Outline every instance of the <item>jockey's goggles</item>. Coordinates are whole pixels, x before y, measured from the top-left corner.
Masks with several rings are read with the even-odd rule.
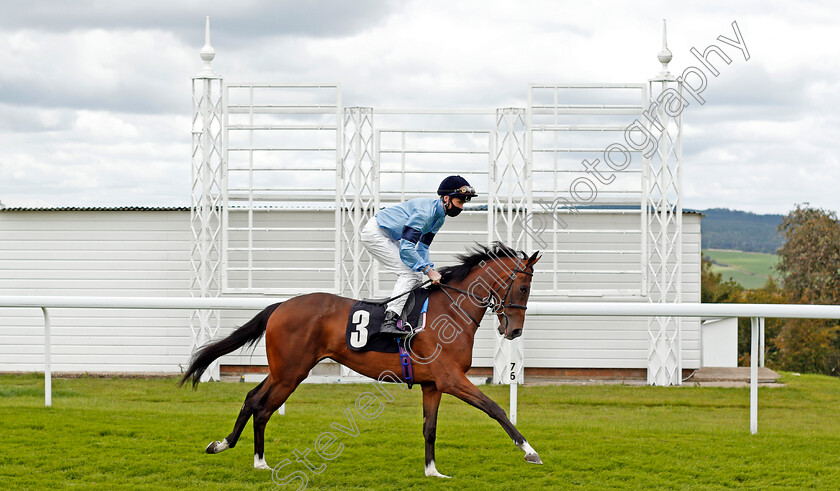
[[[475,189],[471,186],[462,186],[458,188],[447,194],[451,196],[454,195],[458,195],[458,197],[463,197],[464,201],[470,201],[471,197],[476,196]]]

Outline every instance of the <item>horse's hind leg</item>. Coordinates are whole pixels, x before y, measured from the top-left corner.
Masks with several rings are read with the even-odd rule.
[[[272,380],[267,384],[265,393],[258,401],[259,405],[253,409],[254,443],[255,448],[254,467],[258,469],[272,469],[265,461],[264,452],[264,438],[266,424],[274,412],[283,404],[297,387],[308,375],[313,366],[318,362],[313,356],[311,360],[296,360],[294,368],[285,363],[286,369],[280,370],[272,366],[272,374],[279,373],[284,373],[284,380],[276,381],[270,376]]]
[[[437,471],[435,464],[435,451],[436,429],[437,416],[442,393],[437,388],[434,383],[422,383],[423,397],[423,433],[425,441],[425,476],[446,478],[451,477],[442,474]]]
[[[206,448],[206,453],[211,454],[217,454],[229,448],[235,447],[245,426],[252,415],[254,410],[258,405],[259,400],[263,394],[267,378],[248,393],[235,423],[233,431],[225,438],[221,441],[211,442]]]

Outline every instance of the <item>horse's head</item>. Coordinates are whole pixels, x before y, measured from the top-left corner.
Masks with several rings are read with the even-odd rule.
[[[526,260],[515,258],[507,258],[494,262],[493,266],[494,272],[502,274],[496,276],[496,281],[502,285],[495,289],[491,307],[499,320],[498,332],[507,339],[512,340],[522,335],[527,304],[530,294],[533,275],[533,267],[540,259],[538,250]]]
[[[470,319],[477,328],[482,317],[475,318],[464,309],[461,302],[466,299],[483,315],[488,307],[497,315],[500,323],[498,331],[509,340],[521,336],[523,327],[527,301],[529,297],[534,265],[539,259],[539,251],[529,257],[524,253],[497,242],[491,247],[479,245],[469,253],[457,256],[461,263],[451,266],[447,266],[439,270],[443,278],[440,287],[449,298],[455,310],[465,319]],[[448,289],[463,295],[458,300],[449,294]]]

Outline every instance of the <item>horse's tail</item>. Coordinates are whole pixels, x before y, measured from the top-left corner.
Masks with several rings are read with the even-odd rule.
[[[234,331],[226,338],[207,344],[198,350],[192,357],[188,368],[179,382],[179,387],[190,379],[194,388],[198,384],[202,375],[211,363],[218,358],[246,345],[251,346],[257,343],[266,331],[268,319],[281,303],[276,303],[266,308],[252,319]]]

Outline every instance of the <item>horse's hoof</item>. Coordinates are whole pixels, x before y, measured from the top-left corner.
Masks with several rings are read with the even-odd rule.
[[[532,463],[535,464],[543,464],[543,463],[538,454],[534,453],[532,454],[526,454],[525,458],[526,462]]]
[[[226,439],[221,442],[217,441],[212,442],[206,447],[205,452],[208,454],[217,454],[229,448],[228,444]]]

